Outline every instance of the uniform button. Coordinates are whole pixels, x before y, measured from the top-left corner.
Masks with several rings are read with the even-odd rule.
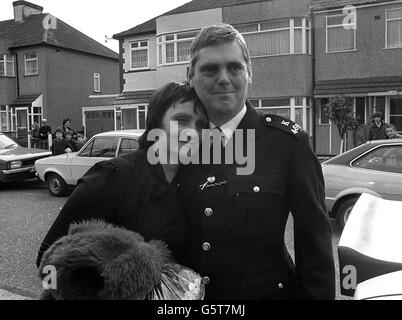
[[[210,243],[206,242],[205,241],[202,245],[202,247],[204,251],[209,251],[211,247]]]
[[[210,176],[212,177],[208,177],[207,180],[209,183],[214,183],[216,179],[214,176]]]
[[[260,191],[260,187],[258,186],[254,186],[253,191],[257,193],[258,192]]]
[[[207,216],[211,216],[213,213],[213,209],[209,208],[206,208],[204,211],[205,215]]]
[[[206,285],[210,283],[210,278],[208,276],[204,276],[203,278],[202,276],[202,284]]]
[[[266,120],[267,123],[269,123],[273,120],[269,117],[267,117]]]
[[[283,284],[282,283],[278,283],[278,287],[279,289],[283,289]]]

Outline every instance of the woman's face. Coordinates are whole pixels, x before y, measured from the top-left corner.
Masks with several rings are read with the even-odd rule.
[[[166,149],[168,153],[175,156],[179,154],[179,150],[186,144],[190,142],[194,149],[198,149],[198,144],[201,138],[201,130],[210,127],[206,116],[202,109],[198,108],[194,109],[194,101],[188,101],[186,102],[177,102],[168,109],[165,114],[162,121],[162,129],[166,132],[167,140]],[[171,140],[174,143],[170,143]]]
[[[64,126],[66,127],[70,127],[71,124],[70,121],[66,121]]]
[[[392,138],[394,137],[396,133],[394,129],[390,127],[388,128],[386,128],[386,133],[388,137],[388,138]]]

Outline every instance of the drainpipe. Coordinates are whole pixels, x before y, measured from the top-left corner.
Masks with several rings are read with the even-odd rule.
[[[19,69],[18,65],[19,67],[18,60],[18,53],[15,53],[15,63],[16,61],[15,66],[16,64],[15,70],[16,76],[17,92],[17,97],[19,97],[20,93],[19,75]]]
[[[315,26],[314,15],[312,7],[310,5],[309,12],[311,24],[310,29],[311,27],[311,49],[310,47],[312,54],[312,89],[311,93],[312,101],[312,120],[313,124],[312,128],[313,140],[313,150],[316,151],[316,103],[314,95],[315,83],[316,76],[315,75],[316,54],[315,51]]]

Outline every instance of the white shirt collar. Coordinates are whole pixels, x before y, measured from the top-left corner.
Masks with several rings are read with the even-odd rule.
[[[225,137],[225,144],[230,140],[233,135],[234,132],[246,113],[247,109],[246,105],[244,105],[240,112],[239,112],[230,120],[220,126],[220,128],[222,131]],[[217,127],[216,125],[211,122],[210,123],[210,129]]]

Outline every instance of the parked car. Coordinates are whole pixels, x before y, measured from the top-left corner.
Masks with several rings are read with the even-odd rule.
[[[380,140],[370,141],[322,163],[322,167],[325,181],[326,205],[331,218],[336,218],[338,224],[341,229],[343,228],[353,207],[359,196],[363,193],[368,193],[384,199],[402,201],[402,139],[392,139],[388,140]]]
[[[38,176],[42,181],[46,182],[50,193],[54,196],[62,196],[66,194],[69,186],[75,186],[77,182],[92,166],[98,162],[111,159],[118,156],[132,152],[138,149],[138,139],[145,130],[121,130],[101,133],[95,135],[77,152],[67,153],[39,160],[35,162],[35,166]]]
[[[3,133],[0,132],[0,182],[9,182],[27,179],[31,178],[35,178],[35,168],[34,166],[35,160],[50,156],[51,152],[45,150],[21,147],[18,143]]]
[[[401,248],[402,238],[401,228],[402,220],[402,201],[387,200],[365,193],[358,199],[343,230],[338,246],[339,266],[340,274],[339,281],[341,294],[351,296],[358,300],[402,300],[402,252]]]

